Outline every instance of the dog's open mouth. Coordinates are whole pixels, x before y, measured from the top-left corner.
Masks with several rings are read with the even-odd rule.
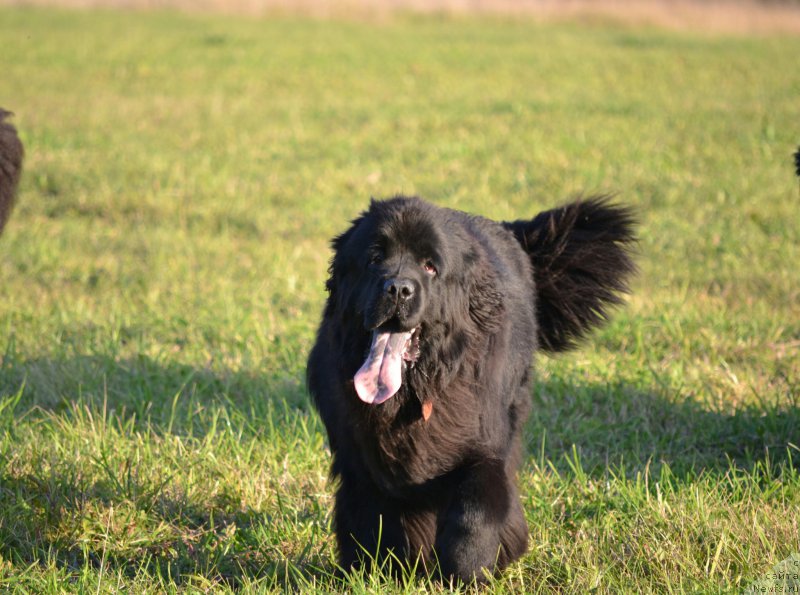
[[[419,344],[420,326],[409,331],[403,332],[396,332],[374,331],[372,341],[367,359],[354,377],[354,382],[357,394],[362,401],[371,404],[381,404],[396,394],[402,385],[402,375],[407,366],[416,362],[420,352]]]

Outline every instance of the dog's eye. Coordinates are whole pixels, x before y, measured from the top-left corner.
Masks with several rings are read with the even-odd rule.
[[[383,256],[380,252],[375,252],[371,254],[369,259],[369,263],[375,265],[381,264],[383,260]]]
[[[434,263],[430,260],[423,261],[423,268],[426,273],[431,276],[435,276],[438,272],[436,267]]]

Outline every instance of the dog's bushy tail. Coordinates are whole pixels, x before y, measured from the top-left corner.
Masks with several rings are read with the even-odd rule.
[[[17,135],[16,129],[4,119],[11,113],[0,108],[0,231],[1,233],[13,207],[16,190],[20,175],[24,151],[22,144]]]
[[[622,302],[620,294],[628,291],[628,281],[636,268],[631,256],[634,235],[635,219],[629,208],[609,202],[608,197],[592,197],[541,213],[532,220],[503,223],[516,237],[530,257],[533,266],[537,295],[538,340],[541,349],[552,352],[564,351],[574,346],[591,329],[607,320],[609,307]]]

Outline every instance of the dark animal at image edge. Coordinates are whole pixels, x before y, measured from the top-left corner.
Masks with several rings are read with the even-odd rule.
[[[14,203],[15,195],[21,171],[23,156],[23,146],[17,135],[15,128],[5,120],[11,113],[0,108],[0,233],[2,232],[9,217]]]
[[[334,251],[327,287],[329,293],[316,342],[308,361],[308,386],[327,430],[333,458],[331,472],[336,484],[334,523],[341,567],[348,570],[390,560],[394,571],[405,568],[467,582],[486,580],[487,574],[498,572],[526,552],[528,532],[515,480],[523,456],[522,432],[530,407],[532,354],[538,349],[553,352],[567,350],[607,317],[608,307],[618,303],[635,268],[630,256],[634,223],[630,210],[601,198],[582,200],[542,213],[530,220],[501,223],[432,205],[418,198],[399,197],[373,202],[332,245]]]
[[[798,146],[798,150],[795,152],[793,156],[794,156],[795,172],[798,177],[800,177],[800,146]]]

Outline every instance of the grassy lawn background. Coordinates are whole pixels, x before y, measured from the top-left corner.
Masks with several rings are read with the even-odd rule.
[[[69,12],[2,8],[0,14],[0,105],[12,110],[28,153],[18,206],[0,243],[0,590],[45,591],[283,590],[436,591],[446,587],[425,581],[389,582],[383,576],[335,578],[325,436],[304,387],[304,365],[323,303],[329,239],[366,205],[369,197],[414,192],[443,205],[502,219],[533,215],[581,192],[613,192],[640,212],[639,272],[629,304],[579,351],[554,359],[540,358],[521,489],[532,536],[529,554],[492,585],[496,591],[737,591],[800,548],[800,282],[800,197],[790,158],[799,137],[800,38],[712,36],[589,24],[540,24],[524,20],[400,16],[379,22],[112,12]]]

